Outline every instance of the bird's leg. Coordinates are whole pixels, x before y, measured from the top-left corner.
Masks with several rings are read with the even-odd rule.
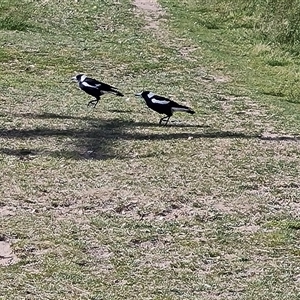
[[[97,100],[92,100],[88,102],[87,106],[88,108],[90,104],[95,104],[93,103]]]
[[[159,122],[159,125],[162,125],[162,122],[165,121],[166,117],[167,119],[167,120],[165,124],[163,125],[166,126],[169,120],[170,116],[166,116],[162,118],[161,118]]]
[[[97,97],[97,99],[93,101],[95,102],[94,107],[95,108],[98,103],[100,99],[100,97]]]
[[[93,108],[95,108],[100,99],[100,97],[97,97],[97,98],[88,102],[87,106],[89,107],[90,104],[93,104]]]
[[[170,117],[169,115],[166,121],[165,126],[167,125],[170,118]]]
[[[159,122],[159,125],[161,125],[162,121],[166,118],[164,117],[162,117]]]

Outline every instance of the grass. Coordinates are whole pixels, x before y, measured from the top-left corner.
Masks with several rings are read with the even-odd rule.
[[[216,8],[217,2],[164,0],[160,2],[166,12],[159,28],[145,29],[145,20],[129,0],[100,2],[86,1],[21,1],[23,9],[15,10],[17,2],[2,1],[1,6],[16,28],[1,20],[0,79],[2,90],[0,97],[0,162],[2,173],[0,181],[0,240],[11,244],[11,248],[18,258],[18,263],[0,267],[0,299],[6,299],[290,299],[299,299],[299,146],[298,57],[288,51],[262,40],[245,15],[232,13],[229,18],[219,18],[221,12],[231,10],[226,1]],[[143,102],[133,97],[133,92],[149,89],[191,106],[198,113],[194,115],[176,114],[170,127],[157,127],[159,116],[146,108]],[[90,98],[69,81],[76,72],[83,72],[116,86],[126,94],[123,99],[105,95],[95,110],[85,107]]]
[[[0,18],[0,30],[16,31],[14,30],[21,31],[25,31],[28,29],[34,29],[34,24],[30,22],[30,17],[34,10],[30,2],[26,1],[20,2],[15,0],[11,1],[3,0],[0,4],[1,17]]]

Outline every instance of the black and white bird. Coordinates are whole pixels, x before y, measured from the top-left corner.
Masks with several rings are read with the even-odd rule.
[[[167,125],[168,121],[175,111],[179,111],[186,112],[190,114],[194,114],[195,112],[190,108],[186,106],[181,105],[167,98],[160,96],[156,95],[153,93],[149,91],[143,91],[134,95],[137,96],[142,97],[145,101],[147,106],[153,110],[161,114],[165,114],[166,116],[161,118],[159,122],[160,126],[164,120],[165,122],[164,126],[165,125]]]
[[[114,95],[121,96],[125,96],[120,92],[119,92],[117,88],[105,83],[95,80],[97,79],[90,78],[83,74],[79,74],[72,78],[73,81],[77,81],[80,88],[88,94],[96,98],[95,100],[92,100],[88,102],[87,107],[91,104],[93,104],[95,108],[100,99],[101,96],[107,93],[116,94]]]

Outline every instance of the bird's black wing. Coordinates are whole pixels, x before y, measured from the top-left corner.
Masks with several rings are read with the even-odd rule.
[[[112,93],[118,96],[124,96],[117,88],[108,84],[100,82],[99,85],[99,89],[103,92]]]
[[[94,79],[88,78],[88,81],[86,78],[85,82],[92,85],[98,89],[103,93],[112,93],[118,96],[125,96],[119,91],[117,90],[119,89],[111,85],[98,81]]]
[[[150,102],[160,105],[169,105],[172,101],[169,99],[165,97],[157,95],[154,95],[150,100],[152,101]]]
[[[151,98],[153,99],[153,98],[158,100],[167,101],[171,101],[171,100],[165,97],[157,95],[155,95]]]
[[[111,85],[104,83],[92,78],[87,78],[80,84],[85,87],[83,88],[92,89],[96,89],[101,93],[112,93],[118,96],[125,96],[120,92],[119,92],[117,88]]]
[[[189,107],[184,105],[182,105],[177,103],[173,101],[171,101],[169,105],[171,107],[172,111],[182,111],[192,114],[196,113]]]
[[[173,109],[174,110],[176,110],[181,111],[179,110],[186,111],[192,113],[194,113],[194,111],[190,108],[184,105],[182,105],[174,101],[167,98],[160,96],[156,96],[156,95],[151,99],[157,99],[157,100],[156,104],[167,105]],[[168,104],[167,102],[168,100]]]
[[[99,86],[103,84],[103,83],[91,78],[86,78],[83,82],[87,83],[85,84],[91,86],[96,87],[98,88]]]
[[[168,104],[165,102],[167,101],[169,102],[168,105],[172,107],[185,108],[189,108],[187,107],[182,105],[174,101],[164,97],[155,95],[152,99],[158,99],[156,100],[161,101],[161,104]]]
[[[100,89],[104,91],[116,91],[117,89],[117,88],[108,84],[101,82],[100,85]]]
[[[174,101],[170,101],[170,105],[171,107],[175,107],[176,109],[176,107],[181,108],[187,108],[189,107],[180,104]]]

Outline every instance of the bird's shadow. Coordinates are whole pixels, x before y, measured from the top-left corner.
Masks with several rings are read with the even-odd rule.
[[[133,111],[132,110],[128,110],[114,109],[109,109],[106,111],[113,113],[132,113]]]
[[[270,137],[264,137],[259,133],[246,133],[240,132],[215,130],[204,125],[194,124],[179,124],[164,126],[159,126],[158,124],[145,122],[135,122],[131,120],[113,119],[102,120],[98,118],[70,116],[48,113],[42,114],[20,114],[23,118],[60,119],[80,119],[86,121],[86,125],[79,128],[72,128],[64,129],[43,127],[45,128],[21,129],[0,129],[0,135],[1,139],[13,140],[34,139],[44,139],[58,137],[60,141],[71,140],[73,144],[69,149],[62,150],[32,149],[18,149],[0,148],[0,153],[19,157],[34,156],[40,153],[56,157],[64,157],[68,159],[93,159],[102,160],[115,158],[122,159],[126,159],[131,158],[130,154],[121,152],[118,145],[122,146],[122,141],[131,141],[135,140],[140,141],[163,141],[183,139],[256,139],[274,141],[298,141],[299,137],[282,136]],[[144,129],[156,127],[160,130],[150,131]],[[153,155],[147,153],[147,157]],[[176,128],[181,129],[176,132]]]
[[[16,113],[11,116],[15,117],[33,119],[51,119],[70,120],[74,120],[93,121],[98,121],[99,119],[94,117],[86,116],[75,116],[62,114],[50,113]]]
[[[34,119],[46,119],[77,120],[89,121],[93,122],[93,126],[99,122],[99,126],[102,126],[103,121],[99,120],[99,118],[87,116],[77,116],[61,114],[51,113],[38,113],[40,114],[34,113],[16,113],[12,115],[14,117]],[[126,126],[131,127],[148,127],[167,128],[171,127],[188,128],[209,128],[209,125],[201,124],[189,124],[171,120],[167,125],[159,125],[159,123],[143,122],[139,122],[141,121],[136,122],[132,120],[128,120],[124,122],[126,122]],[[127,110],[109,109],[108,112],[119,113],[132,113],[132,110]],[[119,119],[111,119],[111,123],[115,124],[119,122]]]

